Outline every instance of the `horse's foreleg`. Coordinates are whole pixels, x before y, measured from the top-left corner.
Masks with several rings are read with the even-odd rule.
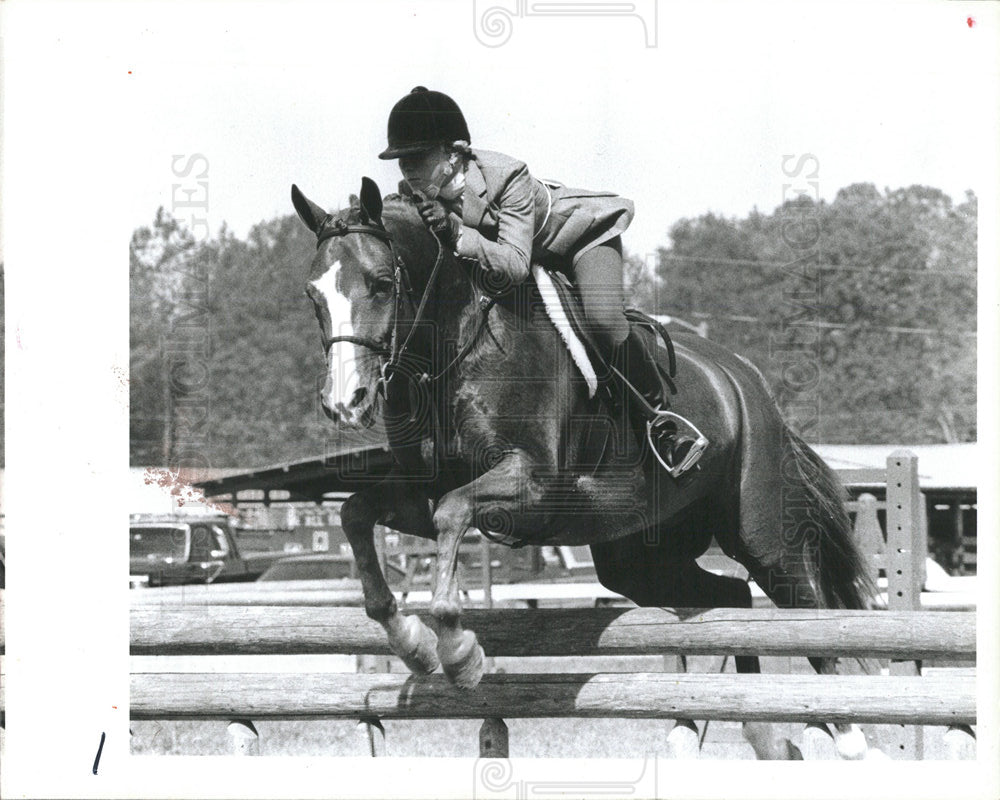
[[[384,487],[355,494],[344,503],[341,510],[341,523],[353,551],[362,584],[367,615],[385,628],[391,650],[402,659],[411,672],[422,674],[433,672],[438,666],[436,635],[416,616],[403,616],[382,572],[374,542],[374,526],[387,510],[393,512],[394,524],[403,524],[395,520],[416,514],[418,525],[421,511],[428,518],[426,507],[419,508],[420,498],[406,498],[412,504],[417,503],[416,507],[408,508],[398,501],[405,497]],[[396,502],[390,510],[386,508],[384,499],[392,497]],[[429,518],[425,525],[429,528]]]
[[[456,518],[447,525],[439,528],[436,579],[430,611],[438,623],[438,655],[445,671],[451,681],[460,688],[471,689],[478,685],[484,670],[484,653],[473,632],[463,629],[460,622],[461,608],[457,571],[457,555],[462,538],[470,525],[462,523],[460,518]],[[436,525],[439,518],[436,513],[435,520]]]
[[[495,522],[499,528],[502,521],[512,519],[513,512],[523,507],[522,494],[526,486],[524,456],[516,452],[508,455],[494,468],[470,483],[445,495],[439,503],[433,518],[434,526],[437,532],[438,554],[435,587],[429,611],[438,623],[438,653],[445,672],[457,687],[471,689],[478,685],[484,670],[484,653],[473,632],[463,629],[461,623],[461,607],[457,571],[457,559],[461,540],[478,515]]]

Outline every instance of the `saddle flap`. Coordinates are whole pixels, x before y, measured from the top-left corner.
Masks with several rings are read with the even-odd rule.
[[[597,392],[597,375],[607,375],[610,368],[589,330],[582,304],[574,287],[563,273],[537,264],[531,268],[548,315],[559,331],[579,369],[587,381],[591,398]],[[636,308],[625,308],[625,316],[632,329],[639,328],[643,334],[635,337],[648,351],[669,394],[677,394],[673,379],[676,373],[676,358],[672,341],[665,327],[657,319]],[[669,357],[666,371],[655,356],[657,338]]]
[[[587,383],[590,397],[595,397],[599,384],[597,374],[607,374],[607,366],[592,338],[586,330],[582,307],[566,277],[558,272],[536,264],[531,269],[547,314],[560,334],[577,366]]]

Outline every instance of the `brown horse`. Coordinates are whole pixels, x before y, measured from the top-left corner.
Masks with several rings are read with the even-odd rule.
[[[781,607],[864,608],[871,589],[862,557],[854,543],[839,484],[821,459],[785,424],[760,372],[746,360],[702,338],[677,334],[675,341],[677,375],[682,387],[672,406],[698,426],[712,443],[696,469],[676,481],[657,467],[607,391],[592,395],[539,301],[533,280],[513,288],[498,285],[474,263],[462,263],[425,228],[409,199],[382,195],[366,177],[357,203],[333,216],[292,187],[293,206],[318,240],[306,290],[314,303],[329,364],[321,401],[328,417],[345,425],[368,425],[382,417],[397,465],[386,479],[346,500],[340,515],[361,575],[367,614],[385,627],[392,650],[416,673],[432,672],[440,663],[456,686],[474,688],[483,674],[483,652],[473,632],[463,629],[456,563],[461,538],[472,526],[511,545],[590,544],[600,583],[642,605],[678,607],[751,607],[748,583],[702,570],[696,562],[714,537],[725,552],[743,564],[760,587]],[[372,531],[376,524],[437,541],[436,580],[430,607],[437,635],[415,616],[402,616],[379,566]],[[759,755],[772,756],[782,749],[764,741],[752,725],[744,730]],[[856,729],[841,725],[840,749],[860,751]],[[760,671],[757,657],[737,657],[739,671]],[[818,672],[834,672],[833,659],[812,659]]]

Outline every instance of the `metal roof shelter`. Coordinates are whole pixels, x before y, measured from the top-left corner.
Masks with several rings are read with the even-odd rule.
[[[326,496],[356,492],[387,474],[392,464],[392,459],[384,433],[379,429],[337,432],[335,441],[329,443],[324,455],[199,482],[193,484],[208,497],[235,505],[248,502],[270,504],[270,502],[303,501],[322,502]],[[240,497],[240,493],[252,492],[258,495],[254,497]]]
[[[324,496],[355,492],[385,475],[391,466],[392,460],[384,434],[380,429],[370,431],[342,432],[324,455],[199,482],[195,484],[208,497],[233,503],[290,500],[322,502]],[[975,495],[977,478],[977,447],[975,443],[951,445],[926,445],[904,446],[880,445],[813,445],[818,452],[833,469],[858,468],[884,468],[886,455],[901,447],[913,451],[918,457],[921,487],[925,492],[939,494],[959,492],[964,495]],[[240,500],[238,494],[251,490],[264,495]]]
[[[981,471],[979,446],[974,442],[968,443],[911,445],[812,445],[813,449],[834,469],[884,468],[886,459],[895,450],[905,449],[917,456],[920,486],[923,491],[960,491],[966,493],[975,493]]]

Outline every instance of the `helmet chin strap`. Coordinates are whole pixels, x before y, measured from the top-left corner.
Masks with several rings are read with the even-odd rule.
[[[444,169],[442,171],[446,178],[438,192],[439,196],[444,199],[449,201],[454,200],[461,195],[464,189],[465,181],[464,169],[458,163],[462,155],[458,152],[453,152],[450,157],[448,163],[443,165]]]

